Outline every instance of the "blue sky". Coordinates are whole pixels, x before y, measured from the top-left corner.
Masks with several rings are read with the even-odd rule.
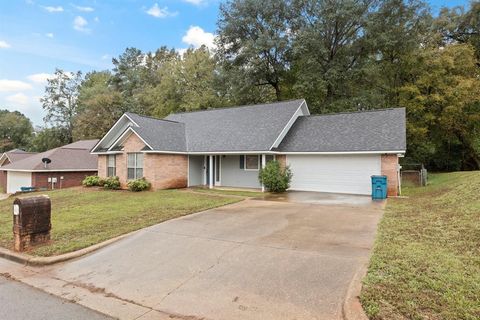
[[[50,0],[0,0],[0,107],[23,112],[37,125],[42,125],[44,113],[39,102],[48,76],[53,73],[56,67],[69,71],[80,70],[84,72],[111,68],[111,59],[121,54],[126,47],[135,47],[145,51],[151,51],[163,45],[181,50],[191,46],[197,47],[203,44],[211,46],[215,32],[220,0],[159,0],[155,1],[139,0],[74,0],[70,1]],[[442,6],[465,5],[469,0],[429,0],[435,13]]]

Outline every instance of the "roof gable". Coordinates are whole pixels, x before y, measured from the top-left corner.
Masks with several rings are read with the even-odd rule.
[[[23,171],[58,171],[97,171],[97,156],[90,154],[90,150],[99,140],[82,140],[74,143],[40,153],[34,154],[24,159],[11,163],[0,168],[0,170]],[[48,157],[51,161],[46,169],[42,159]]]
[[[288,131],[289,123],[305,102],[304,99],[264,104],[216,109],[183,113],[171,114],[166,119],[171,120],[185,124],[187,152],[221,152],[256,151],[268,151],[274,146],[278,138],[284,131]],[[305,104],[305,110],[308,115],[308,110]]]

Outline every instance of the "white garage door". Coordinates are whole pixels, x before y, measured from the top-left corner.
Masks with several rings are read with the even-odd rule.
[[[381,159],[380,155],[287,155],[287,164],[290,165],[293,175],[290,190],[314,191],[340,193],[361,194],[371,194],[371,176],[381,174]]]
[[[30,172],[20,172],[8,171],[7,176],[7,193],[14,193],[21,190],[19,189],[22,187],[30,187],[32,183],[31,174]]]

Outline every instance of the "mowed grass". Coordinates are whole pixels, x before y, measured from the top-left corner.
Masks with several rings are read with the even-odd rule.
[[[52,227],[51,234],[52,240],[50,244],[37,247],[27,253],[39,256],[52,256],[77,250],[135,230],[159,223],[163,221],[200,211],[240,201],[243,198],[235,197],[216,196],[209,194],[198,194],[181,190],[167,190],[147,192],[110,191],[84,188],[71,188],[67,189],[38,193],[46,194],[51,198],[52,208]],[[0,246],[11,249],[13,245],[12,224],[12,204],[15,197],[11,197],[6,200],[0,201]],[[28,194],[21,197],[29,197],[37,194]]]
[[[456,319],[480,319],[480,171],[429,175],[429,186],[422,188],[407,188],[404,193],[409,199],[389,199],[383,219],[380,223],[375,247],[361,295],[362,304],[370,319]]]

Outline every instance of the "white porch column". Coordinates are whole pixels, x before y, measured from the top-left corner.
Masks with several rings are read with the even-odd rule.
[[[261,156],[262,169],[265,168],[266,162],[266,156],[267,155],[263,154]],[[264,184],[262,182],[262,192],[266,191],[265,190]]]
[[[208,156],[209,162],[209,188],[212,189],[213,187],[213,156],[211,155]]]

